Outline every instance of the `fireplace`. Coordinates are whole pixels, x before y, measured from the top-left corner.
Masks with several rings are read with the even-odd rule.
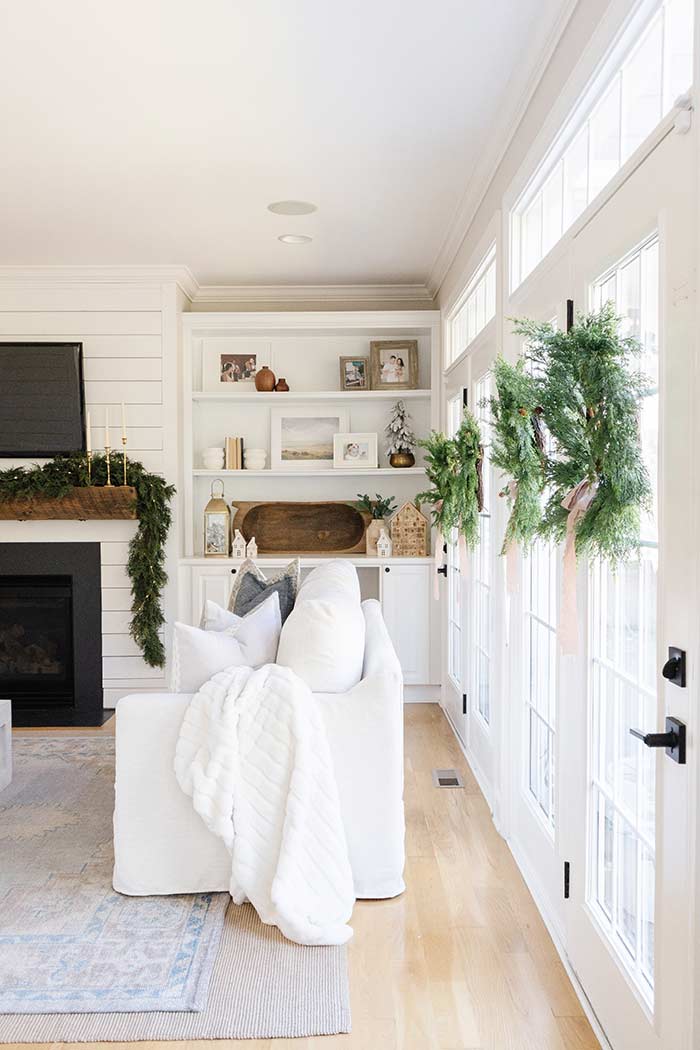
[[[100,545],[96,543],[51,543],[47,544],[3,544],[0,548],[0,698],[11,699],[14,725],[93,725],[102,723],[102,673]]]

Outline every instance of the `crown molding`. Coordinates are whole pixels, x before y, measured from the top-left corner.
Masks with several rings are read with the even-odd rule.
[[[490,149],[486,149],[470,178],[464,193],[454,213],[446,235],[430,270],[426,284],[429,293],[435,298],[468,233],[489,188],[537,89],[576,7],[579,0],[567,0],[548,37],[537,61],[522,90],[515,91],[519,101],[515,111],[502,120],[491,140],[493,145]]]
[[[279,303],[328,302],[368,302],[375,303],[392,301],[433,303],[433,295],[425,284],[360,284],[338,285],[198,285],[195,294],[189,297],[196,303],[227,303],[254,302]]]
[[[177,284],[190,300],[195,295],[199,286],[191,271],[185,266],[169,265],[84,265],[80,266],[64,265],[6,265],[0,267],[0,281],[7,283],[61,286],[100,284],[150,285]]]
[[[0,283],[62,286],[100,284],[149,285],[176,284],[192,303],[334,303],[361,303],[404,302],[432,305],[434,297],[425,284],[271,285],[201,285],[187,266],[167,265],[36,265],[0,265]]]

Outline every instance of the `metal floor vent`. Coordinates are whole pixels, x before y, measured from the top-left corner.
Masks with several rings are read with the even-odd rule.
[[[433,785],[439,788],[464,788],[464,783],[461,775],[456,769],[434,769],[432,772]]]

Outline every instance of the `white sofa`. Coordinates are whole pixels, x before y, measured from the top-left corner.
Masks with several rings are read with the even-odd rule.
[[[191,694],[136,694],[120,699],[116,715],[116,796],[114,818],[115,864],[113,882],[115,890],[128,895],[153,895],[227,890],[230,876],[230,860],[223,844],[206,829],[174,777],[173,758],[181,721]],[[324,717],[334,763],[357,898],[388,898],[404,890],[403,729],[403,690],[401,669],[376,600],[362,602],[366,630],[362,680],[346,693],[315,693]]]

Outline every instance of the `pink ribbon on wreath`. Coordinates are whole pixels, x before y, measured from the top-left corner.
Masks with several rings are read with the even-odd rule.
[[[561,502],[561,506],[568,511],[562,569],[561,608],[559,616],[558,637],[563,655],[577,654],[578,648],[577,572],[576,545],[576,528],[579,520],[586,512],[597,492],[598,483],[584,480],[569,491]]]
[[[505,551],[506,561],[506,575],[507,593],[512,596],[517,591],[518,577],[518,545],[515,539],[511,538]],[[508,483],[506,491],[512,507],[517,497],[518,489],[518,481],[512,480]]]

